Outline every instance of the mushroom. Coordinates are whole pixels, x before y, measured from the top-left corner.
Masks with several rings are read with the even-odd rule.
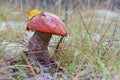
[[[30,39],[28,45],[28,53],[34,54],[39,62],[40,64],[44,65],[44,66],[49,64],[51,63],[50,59],[50,55],[48,51],[48,48],[49,42],[52,36],[52,34],[63,36],[67,36],[67,31],[64,23],[60,18],[53,14],[47,12],[43,12],[41,13],[39,15],[39,13],[34,16],[28,20],[26,28],[29,32],[29,30],[34,31],[35,31],[33,35]]]

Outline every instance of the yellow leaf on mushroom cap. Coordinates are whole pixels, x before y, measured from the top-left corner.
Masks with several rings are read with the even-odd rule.
[[[31,19],[32,17],[37,15],[40,14],[40,11],[36,9],[34,10],[33,10],[29,12],[28,13],[28,18]]]

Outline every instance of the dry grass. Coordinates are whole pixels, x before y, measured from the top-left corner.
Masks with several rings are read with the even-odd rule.
[[[119,36],[119,20],[110,20],[106,22],[106,16],[103,17],[102,20],[97,20],[99,16],[96,16],[97,4],[96,6],[94,9],[94,10],[83,11],[75,10],[73,10],[77,12],[70,12],[68,15],[67,21],[66,23],[68,31],[68,35],[69,34],[60,45],[59,49],[57,54],[55,54],[55,58],[59,63],[66,71],[65,75],[66,74],[68,78],[68,79],[75,80],[119,80],[120,78],[120,57],[119,50],[120,45]],[[2,58],[3,54],[5,57],[5,47],[1,47],[4,46],[1,44],[5,41],[12,42],[16,41],[21,40],[24,38],[25,34],[25,30],[24,28],[18,29],[21,27],[17,27],[17,29],[15,24],[14,26],[15,28],[9,28],[5,30],[0,31],[0,52]],[[5,9],[1,8],[2,12],[0,12],[1,15],[0,20],[1,21],[5,20],[5,21],[9,20],[13,20],[13,18],[14,15],[11,15],[12,17],[9,17],[8,12],[8,7],[6,5]],[[19,79],[21,80],[23,75],[25,77],[24,71],[20,66],[16,67],[20,69],[18,69],[22,74],[18,77],[21,77]],[[18,20],[19,22],[19,18],[21,20],[25,19],[25,15],[21,16],[16,16],[14,19]],[[93,40],[97,38],[96,34],[98,34],[99,38],[96,42],[96,40]],[[53,53],[54,51],[54,47],[53,49],[52,47],[50,52]],[[58,15],[61,16],[62,16],[62,12],[60,13],[59,11]],[[57,42],[59,40],[55,38],[56,39],[52,38]],[[55,13],[58,11],[54,11],[52,8],[53,13]],[[16,11],[13,6],[13,10],[11,11]],[[53,43],[55,44],[51,46],[54,46],[56,43]],[[22,21],[25,22],[25,21],[26,20]],[[24,27],[24,25],[21,26]],[[21,25],[20,23],[19,26]]]

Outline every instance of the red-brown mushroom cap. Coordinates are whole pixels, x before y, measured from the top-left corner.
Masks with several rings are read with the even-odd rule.
[[[27,30],[38,31],[46,33],[59,35],[64,36],[68,35],[67,34],[66,26],[65,25],[61,19],[55,15],[52,14],[47,12],[45,12],[40,14],[36,16],[35,16],[29,20],[27,24],[27,29],[26,27]]]

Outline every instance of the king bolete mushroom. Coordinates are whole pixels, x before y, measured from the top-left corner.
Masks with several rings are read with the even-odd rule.
[[[33,17],[28,20],[26,29],[29,31],[29,30],[34,31],[35,31],[33,35],[29,41],[28,48],[28,52],[33,54],[37,57],[37,61],[38,60],[40,64],[47,65],[50,63],[50,59],[49,61],[50,55],[48,51],[48,45],[51,38],[52,34],[64,36],[68,36],[67,35],[66,27],[64,23],[60,18],[53,14],[47,12],[43,12],[41,13],[39,15],[39,13],[34,16],[32,15]]]

